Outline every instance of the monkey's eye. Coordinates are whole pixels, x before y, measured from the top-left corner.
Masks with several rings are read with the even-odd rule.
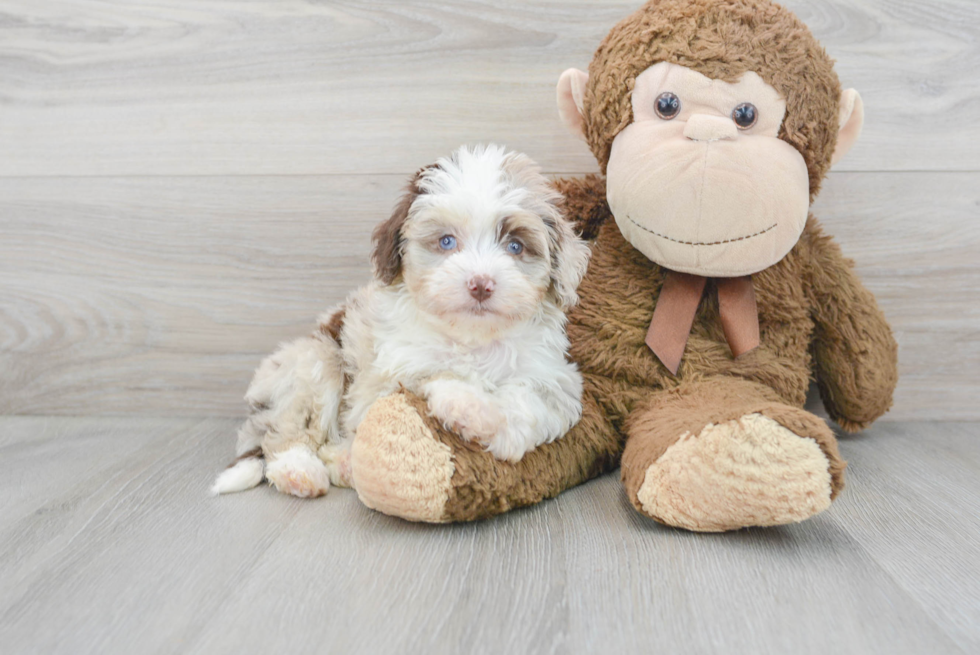
[[[452,250],[456,248],[457,242],[455,237],[451,235],[445,235],[440,238],[439,245],[441,249],[446,250]]]
[[[661,119],[670,120],[676,117],[679,113],[681,105],[680,99],[673,92],[664,92],[655,100],[655,112]]]
[[[732,113],[732,119],[740,130],[746,130],[755,125],[758,119],[758,112],[755,106],[750,103],[743,103],[736,107]]]
[[[518,255],[522,253],[524,249],[524,247],[522,243],[516,240],[512,240],[507,245],[507,252],[513,255]]]

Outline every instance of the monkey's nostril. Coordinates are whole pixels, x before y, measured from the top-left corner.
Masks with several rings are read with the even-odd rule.
[[[469,281],[467,286],[471,296],[478,301],[483,301],[487,299],[492,295],[494,287],[494,281],[490,278],[486,276],[475,276]]]

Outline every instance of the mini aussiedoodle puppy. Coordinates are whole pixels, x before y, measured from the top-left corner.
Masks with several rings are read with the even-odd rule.
[[[216,478],[212,491],[224,494],[257,486],[265,476],[280,491],[302,497],[320,496],[333,485],[350,486],[350,444],[371,403],[403,387],[426,399],[430,413],[463,438],[480,443],[497,458],[516,461],[533,448],[562,436],[580,418],[582,381],[575,365],[566,359],[565,310],[577,301],[576,289],[587,267],[589,252],[557,208],[561,198],[528,157],[493,146],[460,149],[417,173],[390,219],[378,226],[373,235],[375,279],[322,318],[315,334],[287,343],[261,363],[245,396],[252,413],[238,433],[237,461]]]

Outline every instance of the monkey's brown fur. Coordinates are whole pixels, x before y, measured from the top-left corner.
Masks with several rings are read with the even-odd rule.
[[[435,439],[450,449],[455,468],[443,515],[433,520],[453,521],[483,518],[544,499],[622,464],[622,478],[633,506],[656,519],[693,529],[716,530],[780,520],[674,521],[646,511],[637,495],[648,470],[675,442],[696,437],[707,426],[761,414],[803,440],[812,440],[826,459],[832,498],[842,489],[844,468],[834,436],[825,423],[802,409],[809,383],[815,378],[830,416],[847,431],[861,430],[889,409],[897,376],[895,340],[872,295],[863,287],[839,249],[811,215],[799,242],[783,260],[753,276],[759,312],[761,346],[737,359],[731,356],[718,316],[717,296],[709,279],[677,377],[671,375],[643,342],[666,272],[623,239],[605,200],[605,181],[600,175],[556,182],[566,199],[566,213],[595,244],[589,269],[579,289],[580,303],[570,314],[568,329],[574,357],[585,377],[583,420],[563,438],[529,453],[518,465],[499,462],[426,420]],[[797,148],[807,163],[813,199],[828,169],[836,142],[840,88],[829,57],[793,14],[765,0],[654,0],[615,27],[599,48],[591,65],[584,103],[586,138],[604,171],[613,138],[631,121],[629,91],[637,74],[660,60],[677,63],[716,79],[732,81],[751,69],[785,96],[788,110],[779,137]],[[425,402],[412,398],[416,411],[425,416]]]

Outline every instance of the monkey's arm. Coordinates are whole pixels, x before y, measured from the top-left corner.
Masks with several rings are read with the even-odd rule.
[[[853,262],[843,256],[839,247],[829,236],[824,235],[817,221],[810,216],[803,237],[809,249],[809,262],[807,289],[816,327],[811,347],[821,397],[829,414],[843,429],[852,432],[864,429],[891,407],[893,392],[897,382],[897,346],[890,328],[873,295],[863,285],[853,269]]]
[[[590,240],[595,238],[601,225],[612,216],[606,200],[606,192],[605,179],[601,176],[594,174],[590,174],[580,178],[561,178],[554,181],[555,188],[565,197],[563,211],[568,221],[572,223],[575,230],[583,239]]]

